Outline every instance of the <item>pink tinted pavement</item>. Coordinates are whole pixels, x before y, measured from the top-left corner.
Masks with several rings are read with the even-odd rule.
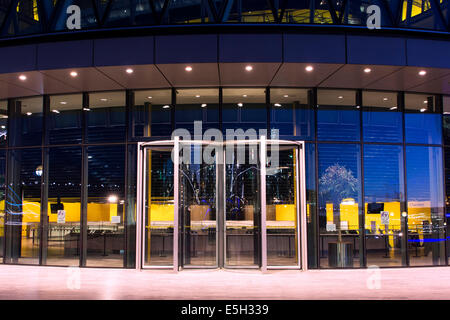
[[[45,267],[0,265],[0,299],[123,299],[233,299],[344,299],[348,300],[361,299],[450,299],[450,267],[441,267],[396,269],[321,270],[297,271],[291,270],[262,272],[245,270],[186,270],[175,273],[171,271],[152,270],[80,268]]]

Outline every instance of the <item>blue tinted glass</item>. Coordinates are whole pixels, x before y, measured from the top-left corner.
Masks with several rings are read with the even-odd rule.
[[[445,234],[443,182],[442,149],[438,147],[412,146],[406,146],[406,156],[408,219],[408,242],[412,249],[410,253],[411,265],[435,265],[444,263]],[[412,254],[420,249],[424,254]]]
[[[292,104],[288,107],[282,108],[272,108],[271,129],[279,129],[279,137],[283,139],[313,140],[314,136],[314,110],[305,108],[299,108],[294,111],[292,109]]]
[[[364,145],[364,170],[365,198],[366,202],[402,201],[403,197],[403,155],[401,146],[383,145]]]
[[[443,118],[443,126],[444,140],[444,144],[449,145],[450,143],[450,116],[448,115],[444,115]]]
[[[319,176],[319,188],[318,192],[319,202],[319,221],[320,237],[319,248],[323,256],[320,260],[320,268],[333,267],[354,267],[359,266],[359,261],[358,256],[360,236],[361,232],[359,218],[361,194],[360,159],[360,146],[357,144],[318,144]],[[333,259],[328,259],[328,248],[336,249],[336,242],[342,242],[351,243],[349,251],[354,253],[353,258],[346,259],[345,265],[335,264]]]
[[[306,191],[307,213],[307,232],[308,242],[307,240],[308,248],[308,268],[318,268],[317,255],[317,247],[318,243],[317,230],[316,200],[315,175],[315,145],[312,143],[305,143],[305,159]]]
[[[402,113],[396,112],[374,112],[365,111],[363,114],[363,135],[364,141],[369,142],[398,142],[398,143],[402,142]]]
[[[406,142],[409,143],[436,144],[441,144],[442,140],[442,131],[441,116],[440,114],[412,113],[405,113],[405,128]]]
[[[347,141],[360,141],[360,112],[352,110],[320,110],[319,108],[317,119],[318,140]]]

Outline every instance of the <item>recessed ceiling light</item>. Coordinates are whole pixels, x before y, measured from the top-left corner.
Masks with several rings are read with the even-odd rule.
[[[285,98],[289,97],[289,95],[285,94],[284,96]]]
[[[148,99],[152,99],[152,96],[148,96]]]
[[[421,107],[420,112],[424,112],[428,109],[425,108],[422,108]]]
[[[126,72],[129,74],[133,73],[135,71],[133,69],[129,68],[125,70],[127,71]]]
[[[104,102],[108,100],[109,99],[103,98],[99,99]]]
[[[20,75],[19,78],[21,81],[25,81],[27,78],[28,77],[24,75]]]
[[[27,112],[27,113],[25,114],[29,116],[33,114],[31,112]]]
[[[200,98],[200,95],[197,95],[194,97],[199,98]]]
[[[386,101],[389,99],[385,97],[384,96],[383,100]]]
[[[450,114],[450,112],[449,112],[445,111],[447,112],[442,113],[446,115]]]
[[[243,103],[239,103],[237,104],[239,107],[243,107]]]
[[[68,103],[65,101],[61,101],[60,104],[65,105]]]
[[[282,105],[278,103],[275,103],[274,106],[279,107],[283,106]]]
[[[163,109],[167,109],[171,107],[169,105],[165,105],[164,104]]]
[[[398,108],[394,106],[395,107],[391,107],[390,110],[396,110]]]
[[[355,107],[358,109],[361,107],[359,105]]]
[[[185,69],[185,71],[190,72],[194,69],[190,66],[186,66]]]
[[[246,93],[245,95],[244,93],[243,97],[247,97]]]
[[[253,68],[251,65],[247,65],[245,68],[245,70],[250,72],[251,70],[252,72]]]
[[[418,74],[421,76],[427,75],[425,74],[428,73],[424,70],[421,70],[421,72],[420,70]]]
[[[429,102],[426,100],[424,100],[423,103],[426,104]]]
[[[314,71],[313,70],[314,68],[312,66],[308,66],[304,69],[308,72]]]
[[[2,124],[1,128],[4,129],[7,127],[3,125]]]
[[[206,107],[208,105],[204,103],[204,104],[201,105],[202,108]]]
[[[56,110],[52,110],[52,112],[56,113],[60,113],[60,111],[59,111],[55,109]]]
[[[84,107],[83,110],[86,111],[90,111],[90,108],[88,108]]]
[[[343,99],[343,96],[338,96],[338,99]]]
[[[71,71],[73,72],[70,72],[70,76],[75,77],[79,76],[77,75],[79,74],[75,71]]]
[[[366,73],[370,73],[372,70],[369,68],[365,68],[364,71]]]

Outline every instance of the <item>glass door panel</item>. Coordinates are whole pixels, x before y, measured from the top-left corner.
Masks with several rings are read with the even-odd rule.
[[[148,147],[145,149],[144,164],[145,168],[144,187],[144,227],[143,244],[144,266],[173,266],[174,217],[174,165],[171,156],[173,147]]]
[[[180,165],[179,202],[181,233],[181,245],[182,267],[208,267],[217,266],[217,204],[216,200],[217,176],[217,168],[215,159],[212,159],[214,163],[209,164],[204,161],[195,161],[202,162],[198,164],[192,163],[184,163],[181,160],[186,157],[180,157]],[[180,143],[180,149],[184,152],[188,152],[192,159],[202,159],[204,147],[200,144],[194,144]]]
[[[226,147],[225,180],[225,257],[225,262],[226,266],[260,266],[261,262],[261,209],[260,186],[260,173],[259,146],[241,143]]]
[[[298,156],[297,147],[287,146],[278,146],[276,150],[269,145],[267,150],[268,152],[268,160],[266,163],[266,212],[267,244],[267,266],[299,266],[299,248],[298,244],[299,240],[298,215],[298,167],[297,160]],[[276,162],[274,156],[278,158]]]

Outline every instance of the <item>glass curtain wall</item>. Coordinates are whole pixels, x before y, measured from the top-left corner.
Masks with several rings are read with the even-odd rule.
[[[247,140],[261,130],[278,129],[282,139],[306,140],[307,237],[309,268],[384,266],[424,266],[445,264],[446,222],[444,195],[443,164],[449,162],[450,98],[426,94],[407,94],[392,92],[282,88],[232,88],[191,88],[89,93],[12,99],[0,102],[0,185],[0,245],[5,249],[0,251],[7,263],[117,267],[133,267],[135,259],[136,142],[142,140],[164,140],[170,138],[173,128],[184,128],[193,133],[193,121],[202,121],[202,132],[211,128],[241,130]],[[231,266],[259,266],[260,202],[256,191],[258,162],[244,167],[235,158],[225,169],[227,173],[227,263]],[[150,235],[152,244],[146,264],[163,264],[157,232],[152,229]],[[278,198],[286,205],[291,205],[289,194],[292,170],[283,165],[278,177],[286,189]],[[289,241],[280,241],[286,252],[272,252],[275,259],[292,258]],[[170,205],[171,193],[160,199],[156,190],[151,205]],[[150,227],[162,219],[152,213]],[[252,157],[252,148],[245,147],[245,157]],[[151,157],[156,165],[159,155],[156,151]],[[272,196],[280,190],[270,189]],[[7,126],[16,129],[6,133]],[[446,173],[447,189],[450,179]],[[236,241],[240,237],[246,241]]]

